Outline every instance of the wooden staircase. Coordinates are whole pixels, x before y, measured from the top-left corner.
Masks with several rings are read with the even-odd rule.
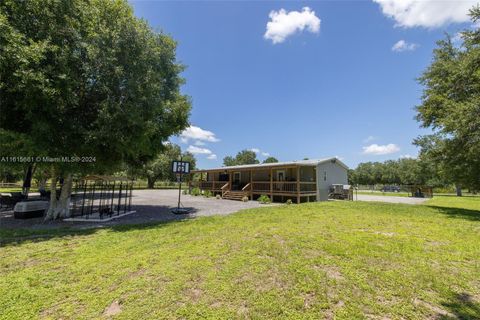
[[[248,198],[248,193],[243,191],[225,191],[223,194],[222,198],[224,199],[242,201],[243,196],[247,196]]]

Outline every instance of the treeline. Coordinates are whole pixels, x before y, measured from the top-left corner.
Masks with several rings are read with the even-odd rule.
[[[360,163],[356,169],[350,170],[348,176],[350,184],[359,185],[372,185],[379,184],[400,185],[417,184],[433,186],[444,186],[448,184],[448,181],[442,181],[433,163],[416,159],[404,158],[405,159],[391,160],[383,162],[370,162]]]

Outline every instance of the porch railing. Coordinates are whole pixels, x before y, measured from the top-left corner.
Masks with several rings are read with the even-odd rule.
[[[252,181],[251,183],[247,183],[241,190],[245,192],[264,193],[287,193],[291,194],[302,193],[316,193],[316,182],[278,181]],[[221,191],[222,195],[231,188],[230,182],[220,181],[192,181],[192,187],[198,187],[204,190],[214,190]]]
[[[224,196],[225,192],[229,190],[230,188],[230,182],[228,182],[224,184],[221,188],[222,197]]]

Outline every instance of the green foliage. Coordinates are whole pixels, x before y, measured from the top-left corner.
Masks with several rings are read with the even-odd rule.
[[[267,204],[272,202],[271,201],[270,197],[269,197],[266,195],[262,195],[256,200],[263,204]]]
[[[427,159],[436,164],[443,177],[451,182],[479,190],[480,186],[480,67],[480,59],[480,29],[476,23],[477,28],[464,30],[461,34],[461,45],[454,44],[449,36],[444,40],[438,41],[433,60],[431,64],[419,79],[424,88],[422,102],[417,108],[417,119],[425,128],[432,128],[436,133],[418,138],[413,142],[421,148],[420,158]],[[480,21],[480,9],[478,5],[471,10],[470,14],[474,23]]]
[[[188,195],[188,189],[184,189],[182,192],[183,195]]]
[[[291,199],[287,199],[287,201],[285,202],[287,205],[291,205],[293,203]]]
[[[269,156],[271,157],[267,157],[263,162],[264,163],[275,163],[279,162],[278,159],[274,158],[276,157]]]
[[[172,143],[168,143],[164,145],[163,150],[152,160],[148,162],[140,168],[135,170],[135,168],[131,169],[132,174],[147,179],[149,188],[153,188],[155,183],[157,180],[170,181],[176,181],[176,177],[172,170],[172,161],[183,159],[181,160],[190,162],[192,171],[196,165],[196,160],[193,154],[186,152],[182,154],[180,146]]]
[[[372,162],[360,163],[356,169],[348,171],[349,184],[371,185],[380,184],[423,184],[435,186],[443,184],[439,178],[437,171],[432,163],[424,159],[423,160],[407,158],[403,158],[398,160],[388,160],[382,163],[380,162]]]
[[[175,56],[176,43],[167,35],[154,32],[144,20],[136,18],[127,1],[74,0],[70,1],[38,0],[23,1],[5,0],[0,3],[0,104],[2,108],[0,115],[0,146],[3,153],[14,155],[46,155],[51,157],[72,156],[87,156],[96,158],[96,163],[84,163],[54,164],[63,172],[71,171],[102,172],[114,169],[125,162],[136,165],[141,162],[154,157],[161,149],[162,143],[171,135],[179,132],[187,126],[190,103],[188,98],[180,94],[180,85],[185,81],[179,76],[184,67],[177,62]],[[13,143],[20,142],[24,147]]]
[[[193,188],[191,191],[191,195],[196,196],[200,196],[201,194],[201,190],[197,187]]]
[[[209,190],[205,190],[203,194],[204,196],[204,197],[208,198],[212,196],[213,195],[211,191]]]
[[[226,166],[242,165],[251,164],[258,164],[259,162],[260,161],[256,158],[256,154],[254,151],[248,150],[243,150],[239,152],[238,152],[234,159],[232,156],[226,156],[223,160],[223,165]]]

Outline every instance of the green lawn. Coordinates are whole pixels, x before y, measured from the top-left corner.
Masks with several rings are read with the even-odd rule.
[[[392,196],[405,197],[409,197],[411,194],[407,192],[391,192],[373,191],[363,190],[359,190],[358,193],[360,195],[366,195],[385,196]],[[357,192],[354,191],[354,196]]]
[[[79,231],[56,231],[39,239],[11,238],[12,233],[3,232],[4,244],[0,251],[0,319],[50,318],[55,319],[86,319],[107,317],[109,312],[119,319],[204,319],[250,318],[255,319],[421,319],[480,318],[480,198],[436,197],[422,206],[353,202],[312,203],[247,210],[236,214],[146,226],[131,226]]]

